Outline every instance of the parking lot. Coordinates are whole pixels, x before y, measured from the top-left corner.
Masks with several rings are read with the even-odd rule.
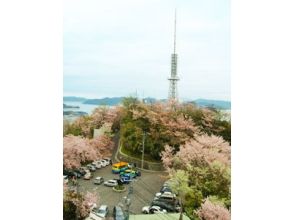
[[[149,206],[155,195],[160,189],[167,177],[167,174],[164,172],[157,172],[141,171],[141,176],[136,178],[132,183],[133,187],[133,192],[130,198],[131,198],[130,213],[133,214],[140,214],[143,206]],[[120,204],[124,205],[125,203],[123,197],[127,196],[130,184],[125,185],[128,189],[124,192],[114,192],[112,187],[108,187],[103,185],[95,185],[93,182],[94,178],[99,176],[103,177],[105,181],[116,178],[116,179],[120,178],[118,174],[112,174],[111,169],[111,164],[105,167],[92,172],[93,176],[92,180],[83,180],[82,178],[78,180],[78,190],[81,191],[99,192],[100,200],[96,202],[100,205],[104,204],[108,206],[110,211],[108,216],[112,216],[112,210],[114,206]]]

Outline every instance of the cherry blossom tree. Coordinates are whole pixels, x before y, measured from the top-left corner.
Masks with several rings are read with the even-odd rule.
[[[97,154],[105,156],[110,156],[112,153],[112,149],[113,151],[114,144],[110,137],[106,135],[101,135],[97,137],[90,140],[90,145],[96,150]]]
[[[89,139],[78,136],[68,135],[63,138],[63,160],[65,168],[76,168],[81,166],[81,163],[96,160],[101,158],[104,156],[109,156],[112,154],[112,150],[114,146],[114,144],[110,137],[106,135],[101,135],[93,139]]]
[[[165,151],[161,152],[162,161],[167,170],[172,177],[175,170],[182,170],[187,173],[189,180],[189,186],[193,189],[193,193],[185,196],[186,198],[189,197],[186,204],[189,211],[192,207],[196,208],[200,206],[203,199],[209,196],[215,196],[225,201],[226,206],[230,207],[230,153],[230,148],[229,143],[225,141],[220,137],[203,134],[204,135],[195,135],[194,139],[180,146],[179,151],[175,153],[173,148],[169,146],[165,146]]]
[[[206,199],[204,203],[201,205],[200,209],[196,212],[200,219],[203,220],[230,220],[231,218],[231,216],[229,210],[219,204],[215,204],[213,203],[208,199]]]
[[[98,129],[104,125],[106,123],[110,123],[110,128],[115,121],[117,127],[117,123],[119,119],[121,112],[122,111],[120,107],[106,108],[108,107],[100,107],[95,109],[91,115],[87,116],[82,116],[78,118],[73,122],[69,124],[69,123],[65,121],[64,124],[64,135],[70,134],[77,135],[81,135],[85,137],[92,138],[94,129]]]
[[[64,188],[63,200],[64,206],[64,211],[63,209],[64,215],[64,219],[71,219],[74,217],[78,219],[83,219],[88,216],[93,205],[98,205],[100,199],[97,193],[88,192],[84,193],[75,191],[76,190],[71,190],[67,188]]]
[[[173,165],[171,161],[173,161],[176,157],[180,162],[185,167],[193,161],[199,161],[197,162],[203,161],[209,164],[213,163],[215,161],[219,161],[225,165],[230,166],[231,150],[229,143],[225,141],[220,137],[212,135],[202,134],[204,135],[195,135],[193,139],[185,144],[181,145],[179,151],[174,155],[170,154],[170,149],[166,147],[166,152],[162,152],[162,156],[164,154],[163,163],[165,167],[170,167]]]
[[[97,159],[99,155],[98,154],[96,150],[92,147],[89,140],[85,138],[78,136],[68,135],[63,138],[63,159],[64,167],[69,168],[75,168],[80,167],[82,162],[90,161],[93,160]]]
[[[165,144],[164,151],[162,151],[160,155],[161,155],[161,159],[165,168],[168,170],[169,170],[172,165],[174,155],[173,154],[174,148],[170,147],[172,146],[166,145]]]

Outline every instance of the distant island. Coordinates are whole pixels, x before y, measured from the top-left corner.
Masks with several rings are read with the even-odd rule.
[[[191,101],[200,107],[209,107],[221,109],[231,109],[231,102],[229,101],[214,100],[198,99],[194,101]]]
[[[99,99],[89,99],[81,97],[67,96],[69,97],[63,97],[64,102],[65,101],[74,102],[79,102],[83,104],[98,105],[102,105],[115,106],[121,104],[124,97],[107,97]],[[183,103],[191,103],[195,104],[200,107],[209,107],[226,110],[231,109],[231,102],[229,101],[217,100],[199,99],[195,99],[197,100],[186,101]],[[143,99],[144,103],[167,102],[166,101],[168,100],[164,99],[157,99],[150,97],[148,97]]]
[[[65,96],[64,98],[63,96],[63,101],[74,102],[82,102],[88,100],[85,98],[81,97],[69,96]]]
[[[107,105],[112,106],[119,105],[122,101],[124,97],[115,97],[111,98],[105,97],[107,98],[97,99],[88,99],[83,102],[83,104],[101,105]]]
[[[63,104],[63,108],[81,108],[78,106],[73,106],[65,104]]]
[[[78,111],[63,111],[63,115],[66,116],[83,116],[88,115],[86,112]]]

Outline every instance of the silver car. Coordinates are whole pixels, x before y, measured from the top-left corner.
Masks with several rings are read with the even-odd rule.
[[[103,183],[105,184],[103,185],[113,187],[118,185],[117,180],[109,180]]]
[[[97,215],[103,218],[105,218],[107,215],[109,211],[108,207],[106,206],[108,205],[102,205],[98,208],[100,209],[95,208],[91,211],[93,212]]]
[[[102,177],[96,177],[94,180],[94,184],[100,184],[104,182],[104,178]]]

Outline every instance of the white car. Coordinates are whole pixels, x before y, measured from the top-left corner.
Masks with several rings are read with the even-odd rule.
[[[103,158],[103,159],[106,163],[106,165],[110,165],[111,161],[111,159],[109,158]]]
[[[100,184],[104,182],[104,178],[102,177],[96,177],[94,180],[94,184]]]
[[[92,174],[89,172],[88,172],[84,175],[83,179],[86,180],[90,180],[92,178]]]
[[[117,180],[116,180],[112,179],[114,180],[109,180],[105,182],[104,183],[105,186],[108,186],[113,187],[118,185]]]
[[[162,207],[156,206],[150,206],[152,207],[148,206],[146,206],[142,208],[142,213],[149,214],[160,214],[158,213],[163,214],[168,212],[166,210],[161,208]]]
[[[176,197],[176,195],[170,192],[165,192],[161,193],[159,192],[158,193],[157,192],[155,196],[156,198],[160,198],[175,199]]]
[[[102,164],[103,168],[104,167],[108,165],[106,161],[102,159],[103,160],[100,160]]]
[[[86,167],[80,167],[79,169],[86,172],[90,172],[90,170]]]
[[[90,164],[88,164],[87,167],[90,171],[96,171],[96,167],[94,165]]]
[[[95,161],[91,163],[93,164],[91,165],[93,165],[98,169],[99,169],[103,166],[102,165],[101,161]]]
[[[108,207],[106,206],[108,205],[101,205],[98,210],[97,208],[92,209],[92,211],[90,211],[100,217],[105,218],[107,215],[109,211]]]
[[[98,160],[95,162],[101,164],[101,167],[105,167],[106,165],[106,161],[102,160]]]

